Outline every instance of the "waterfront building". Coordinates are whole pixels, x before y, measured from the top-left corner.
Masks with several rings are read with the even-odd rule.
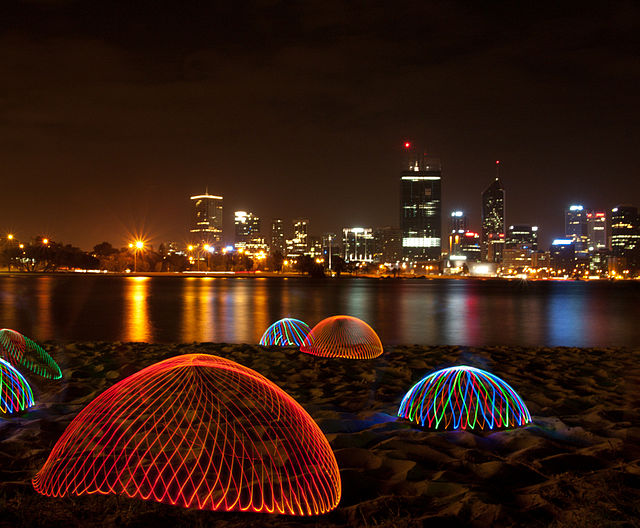
[[[502,264],[503,268],[516,270],[520,268],[531,267],[532,263],[532,258],[533,252],[529,250],[517,248],[509,248],[505,247],[503,251],[503,257]]]
[[[374,229],[374,253],[373,258],[375,262],[386,263],[398,263],[402,258],[402,232],[398,227],[385,226]]]
[[[342,254],[345,261],[373,262],[374,241],[372,228],[353,227],[355,228],[343,228],[343,237],[342,242],[343,252]]]
[[[260,219],[251,212],[241,211],[235,211],[234,216],[235,239],[236,243],[241,245],[260,237]]]
[[[576,253],[586,253],[588,250],[588,238],[587,211],[585,210],[583,205],[573,204],[568,207],[565,211],[565,238],[573,240],[575,242],[574,246]]]
[[[453,261],[463,260],[467,262],[477,262],[481,260],[481,249],[480,234],[472,231],[466,231],[462,233],[451,233],[449,237],[449,242],[450,246],[449,253],[449,260],[455,260]]]
[[[496,178],[482,194],[482,210],[481,217],[482,227],[481,231],[482,259],[491,262],[500,262],[502,257],[502,249],[504,245],[505,235],[505,192],[498,175]],[[498,161],[495,166],[499,167]]]
[[[457,210],[451,212],[450,219],[450,233],[463,233],[468,230],[468,225],[467,217],[463,211]]]
[[[308,237],[308,250],[304,253],[314,259],[324,258],[322,242],[322,238],[318,236],[310,235]]]
[[[401,171],[400,182],[400,225],[402,233],[402,256],[404,260],[414,261],[419,260],[438,260],[441,255],[441,165],[438,160],[429,158],[424,154],[418,155],[409,143],[405,144],[406,159],[405,170]]]
[[[534,251],[531,255],[531,267],[535,269],[542,269],[546,268],[547,269],[551,267],[550,260],[550,251],[537,250],[539,251]]]
[[[273,218],[271,226],[271,252],[276,252],[277,251],[284,255],[286,250],[284,230],[284,224],[282,218]]]
[[[608,248],[607,247],[606,211],[591,210],[587,212],[587,232],[589,251],[595,251]]]
[[[538,226],[520,224],[518,225],[511,225],[508,227],[505,239],[505,249],[519,249],[523,250],[536,251],[538,247]]]
[[[568,238],[563,239],[555,239],[552,243],[550,250],[550,260],[551,266],[557,275],[570,275],[574,272],[576,255],[575,246],[575,240]]]
[[[611,210],[611,253],[618,263],[617,268],[623,270],[632,271],[640,269],[640,218],[638,214],[638,208],[631,205],[619,205]]]
[[[222,222],[223,200],[222,196],[209,195],[208,191],[203,194],[190,197],[192,205],[192,218],[190,230],[190,240],[193,245],[219,245],[222,238]]]
[[[287,252],[291,255],[304,255],[308,250],[308,228],[309,220],[305,218],[301,218],[293,220],[293,239],[289,240],[290,244],[287,244]]]

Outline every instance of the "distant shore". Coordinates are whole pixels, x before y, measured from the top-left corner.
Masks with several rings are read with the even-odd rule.
[[[170,526],[223,525],[227,527],[337,527],[356,526],[417,527],[434,525],[471,526],[632,526],[640,516],[640,396],[640,348],[565,348],[405,346],[391,347],[376,361],[323,360],[292,349],[263,348],[258,346],[204,343],[163,345],[157,344],[92,342],[61,344],[51,342],[44,345],[64,369],[62,382],[33,380],[38,406],[23,417],[0,421],[0,525],[16,527],[65,525],[70,526]],[[96,496],[56,499],[35,494],[29,482],[75,414],[105,389],[134,372],[168,357],[194,352],[224,356],[256,370],[284,389],[310,413],[328,438],[341,470],[343,497],[338,509],[324,516],[310,519],[270,515],[195,511],[122,497]],[[435,368],[465,363],[490,370],[513,385],[528,406],[534,423],[524,428],[499,432],[428,432],[396,419],[397,405],[410,386]]]
[[[0,270],[0,276],[95,276],[118,277],[171,277],[175,278],[196,277],[201,278],[205,277],[216,278],[311,278],[318,279],[307,274],[296,272],[288,272],[284,273],[263,271],[239,272],[214,271],[206,272],[201,271],[177,272],[112,272],[93,270],[71,271],[64,270],[49,272],[32,272]],[[328,273],[323,277],[336,279],[345,278],[365,278],[385,280],[412,280],[416,279],[429,280],[460,280],[483,281],[520,281],[525,280],[529,282],[589,282],[600,283],[639,282],[640,278],[634,279],[579,279],[554,277],[548,278],[524,278],[513,276],[501,277],[487,276],[435,275],[422,275],[400,274],[396,276],[388,274],[379,274],[347,273],[343,272],[339,275],[334,273],[331,277]]]

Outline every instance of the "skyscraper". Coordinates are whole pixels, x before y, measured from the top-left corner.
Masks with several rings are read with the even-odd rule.
[[[430,159],[424,154],[418,155],[409,142],[404,144],[407,157],[405,168],[401,173],[400,182],[401,186],[400,193],[401,200],[400,223],[402,234],[402,255],[404,260],[439,259],[441,255],[441,166],[438,160]]]
[[[482,259],[494,262],[500,262],[505,238],[505,193],[498,174],[495,179],[482,194],[482,230],[481,234],[482,252]],[[497,171],[500,163],[496,162]]]
[[[576,253],[585,253],[588,248],[588,239],[587,212],[582,205],[574,204],[568,207],[565,211],[565,237],[573,240]]]
[[[538,238],[538,227],[529,225],[510,225],[507,230],[505,242],[505,248],[527,250],[532,251],[536,251],[538,246],[537,242]]]
[[[208,244],[213,245],[219,244],[222,238],[222,221],[223,199],[221,196],[210,195],[206,191],[205,194],[199,195],[191,196],[193,210],[192,219],[190,230],[190,239],[193,244],[200,245]]]
[[[257,238],[260,234],[260,219],[251,212],[241,211],[236,211],[234,215],[235,238],[237,243],[248,242]]]
[[[463,233],[468,230],[468,225],[467,218],[463,211],[457,210],[451,212],[450,225],[450,233]]]
[[[271,251],[278,251],[284,255],[285,251],[285,242],[284,227],[283,220],[279,218],[275,218],[272,220],[271,231]]]
[[[605,211],[590,210],[587,214],[587,232],[589,249],[597,250],[606,249],[607,245],[606,222],[606,215]]]
[[[373,228],[367,228],[355,227],[353,228],[343,228],[343,237],[342,241],[343,251],[343,257],[345,261],[363,261],[370,262],[373,260],[374,246]]]
[[[294,236],[292,242],[292,254],[297,255],[302,255],[306,253],[308,249],[308,226],[309,220],[305,218],[293,220],[293,228]]]
[[[640,220],[638,214],[638,208],[630,205],[619,205],[611,210],[611,248],[613,256],[618,257],[634,257],[636,253],[640,250]]]

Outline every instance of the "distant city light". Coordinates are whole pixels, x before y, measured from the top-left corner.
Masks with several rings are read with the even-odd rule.
[[[13,234],[8,234],[7,238],[9,239],[7,240],[13,240],[14,236]]]
[[[135,248],[138,249],[142,249],[144,246],[144,242],[140,240],[137,240],[135,243]]]
[[[498,166],[500,164],[500,160],[496,160],[496,162],[495,162]]]
[[[411,144],[410,142],[405,142],[404,144],[405,148],[410,148]]]
[[[571,211],[581,211],[583,210],[583,206],[581,205],[571,205],[569,209]]]
[[[571,239],[554,239],[552,243],[552,245],[556,246],[557,245],[567,245],[572,243],[574,241]]]
[[[452,217],[460,217],[464,216],[464,215],[463,211],[453,211],[451,214]]]
[[[49,239],[47,238],[43,238],[42,241],[43,244],[46,245],[49,243]]]

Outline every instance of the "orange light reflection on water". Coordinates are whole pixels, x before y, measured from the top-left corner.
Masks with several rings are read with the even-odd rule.
[[[145,342],[152,341],[151,328],[148,311],[148,303],[149,277],[126,277],[124,289],[125,308],[124,341]]]

